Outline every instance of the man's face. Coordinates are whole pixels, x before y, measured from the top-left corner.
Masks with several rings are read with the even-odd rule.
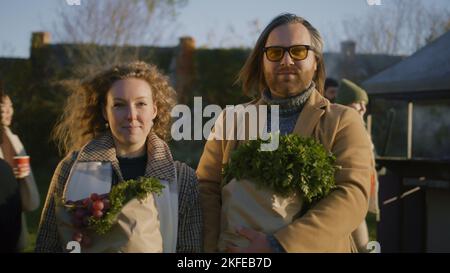
[[[313,51],[309,50],[307,56],[304,60],[298,61],[292,59],[287,51],[279,62],[275,62],[269,61],[264,53],[263,59],[264,75],[266,83],[274,97],[283,98],[296,95],[308,88],[311,83],[318,65]],[[306,27],[299,23],[281,25],[271,31],[268,37],[265,47],[274,46],[279,46],[288,47],[294,45],[311,45],[311,37]]]
[[[334,102],[336,98],[337,94],[337,87],[329,86],[324,92],[325,97],[332,102]]]

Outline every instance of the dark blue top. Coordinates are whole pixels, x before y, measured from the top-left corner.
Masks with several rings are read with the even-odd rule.
[[[145,173],[147,162],[147,154],[144,155],[140,157],[132,158],[117,157],[124,180],[136,179],[137,178],[145,175]]]

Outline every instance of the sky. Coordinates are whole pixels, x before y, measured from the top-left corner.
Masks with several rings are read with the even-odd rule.
[[[293,0],[188,0],[188,4],[180,10],[175,30],[169,37],[161,41],[159,45],[176,45],[180,36],[192,36],[196,41],[197,46],[214,47],[251,47],[257,36],[257,31],[262,29],[272,18],[283,12],[289,12],[297,14],[306,18],[325,35],[336,30],[334,27],[347,18],[366,14],[381,8],[389,8],[390,3],[395,0]],[[37,31],[52,31],[53,26],[59,22],[56,10],[59,5],[67,0],[0,0],[0,56],[28,58],[29,52],[31,33]],[[450,4],[450,0],[423,0],[425,4],[448,8]],[[250,25],[255,21],[259,22],[259,28]],[[382,5],[369,5],[369,2],[380,2]],[[67,8],[75,9],[80,7],[67,5]],[[86,0],[80,0],[82,5]]]

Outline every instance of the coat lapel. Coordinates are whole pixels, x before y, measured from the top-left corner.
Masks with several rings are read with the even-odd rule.
[[[111,162],[113,170],[117,176],[119,182],[124,181],[123,176],[120,170],[119,163],[116,156],[116,152],[113,139],[111,133],[108,132],[93,140],[87,144],[81,149],[78,161],[83,162]]]
[[[325,112],[324,108],[330,103],[327,100],[319,94],[317,90],[314,90],[304,107],[297,120],[293,133],[297,134],[304,137],[309,137],[313,135],[314,129],[318,123],[321,117]]]
[[[158,137],[155,133],[151,132],[148,137],[147,142],[147,153],[148,157],[145,174],[146,177],[153,177],[167,181],[173,181],[175,178],[174,162],[168,146],[165,142]],[[83,162],[111,162],[112,167],[118,178],[119,182],[124,181],[120,168],[112,135],[109,132],[93,140],[83,147],[78,158],[78,161]]]
[[[174,162],[169,148],[167,144],[156,135],[155,133],[151,132],[147,140],[147,151],[148,157],[146,169],[145,176],[159,178],[157,179],[168,181],[173,181],[175,178],[175,171]]]

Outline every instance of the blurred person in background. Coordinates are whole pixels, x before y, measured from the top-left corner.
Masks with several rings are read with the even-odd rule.
[[[10,97],[3,92],[1,98],[1,110],[2,114],[1,123],[2,130],[1,134],[3,141],[0,146],[0,158],[7,162],[14,171],[14,174],[18,184],[22,202],[22,223],[20,237],[17,247],[19,251],[24,251],[28,244],[28,233],[25,212],[30,212],[36,210],[39,206],[40,202],[40,198],[32,170],[29,165],[27,166],[16,166],[14,159],[15,156],[26,156],[27,154],[22,143],[17,135],[12,132],[10,128],[12,122],[14,111],[13,104]]]
[[[324,97],[326,97],[330,102],[334,103],[338,92],[338,83],[335,79],[331,78],[326,78],[324,88]]]
[[[3,234],[0,238],[0,253],[15,252],[18,250],[18,244],[21,232],[22,208],[19,186],[13,173],[13,171],[9,164],[4,160],[0,158],[0,234]],[[0,145],[3,145],[3,126],[0,126]],[[0,85],[0,97],[3,97],[2,89]],[[2,110],[0,113],[0,119],[2,116]]]
[[[348,79],[342,79],[337,94],[336,103],[347,106],[356,110],[363,119],[367,109],[366,107],[369,101],[366,91]],[[369,212],[376,214],[377,221],[379,218],[378,195],[378,180],[375,168],[375,162],[373,162],[373,171],[371,175],[371,183],[369,201]],[[369,241],[369,235],[366,221],[364,220],[361,224],[352,234],[352,236],[358,248],[359,252],[367,252],[367,245]],[[371,138],[369,134],[368,136],[371,142]],[[372,148],[374,151],[374,146],[372,143]]]

